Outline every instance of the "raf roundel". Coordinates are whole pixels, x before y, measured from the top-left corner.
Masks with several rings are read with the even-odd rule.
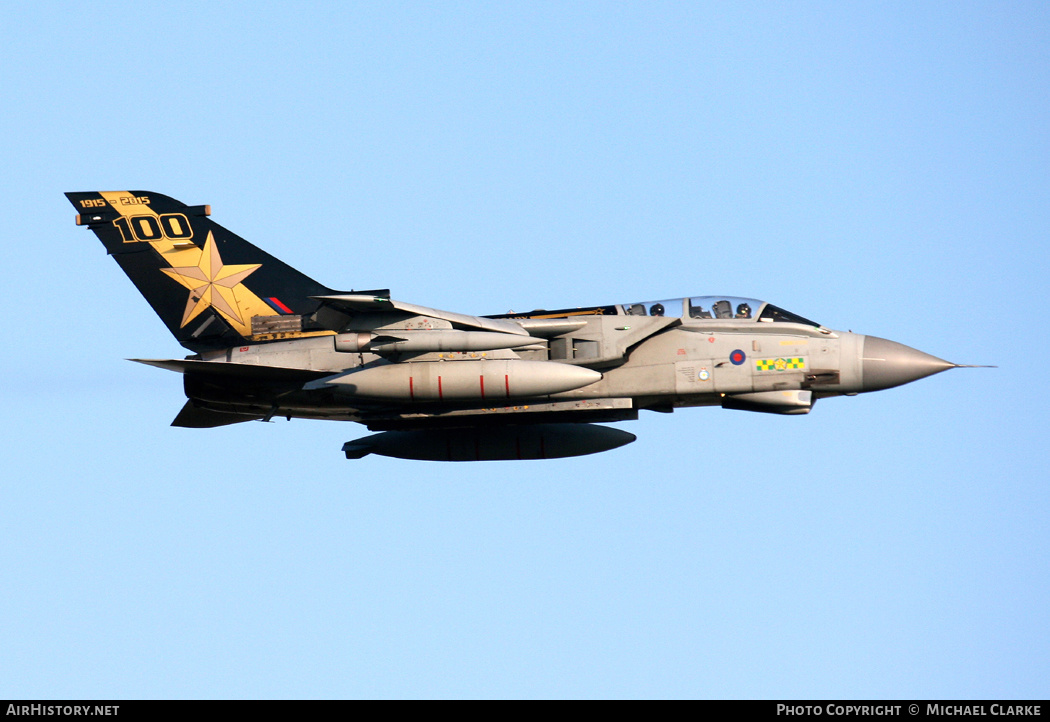
[[[746,360],[746,355],[741,349],[737,349],[732,351],[729,357],[730,361],[735,365],[742,365]]]

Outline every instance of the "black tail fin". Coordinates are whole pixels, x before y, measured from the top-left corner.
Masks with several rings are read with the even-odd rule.
[[[303,326],[303,319],[316,311],[320,304],[309,297],[328,295],[333,292],[209,219],[210,206],[189,206],[164,195],[143,191],[65,193],[78,212],[76,224],[89,226],[182,345],[194,351],[232,346],[251,341],[296,337],[314,333]]]

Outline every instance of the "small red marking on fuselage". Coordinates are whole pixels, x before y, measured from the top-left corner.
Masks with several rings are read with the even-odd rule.
[[[439,399],[443,400],[442,378],[439,374],[438,379],[438,385]]]
[[[484,399],[485,397],[485,390],[484,375],[479,375],[480,392],[481,398]]]
[[[708,338],[708,342],[713,343],[714,343],[716,339],[713,336]]]
[[[410,397],[413,401],[414,399],[414,378],[410,376],[409,381],[410,393]]]
[[[509,375],[505,375],[505,386],[506,394],[507,398],[510,398],[509,379]]]

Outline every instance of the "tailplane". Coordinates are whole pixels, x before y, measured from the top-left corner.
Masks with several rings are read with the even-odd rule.
[[[209,219],[210,206],[189,206],[163,195],[146,191],[119,191],[115,192],[74,192],[65,194],[78,211],[77,224],[89,226],[183,347],[196,351],[234,346],[248,342],[300,337],[318,332],[309,319],[322,303],[310,297],[330,295],[332,291]]]

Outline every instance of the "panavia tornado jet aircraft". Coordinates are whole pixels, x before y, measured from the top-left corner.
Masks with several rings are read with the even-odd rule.
[[[187,401],[171,425],[202,428],[280,417],[356,421],[379,433],[345,443],[343,452],[354,460],[370,453],[408,459],[452,461],[557,458],[607,451],[636,440],[632,434],[595,423],[635,420],[641,410],[668,412],[680,407],[707,406],[780,414],[807,414],[818,399],[887,389],[959,366],[886,339],[832,330],[767,302],[726,296],[707,296],[478,317],[393,300],[388,290],[338,291],[321,285],[209,219],[210,206],[188,206],[169,197],[146,191],[66,193],[78,212],[76,223],[90,228],[190,355],[182,359],[135,359],[182,375]]]

